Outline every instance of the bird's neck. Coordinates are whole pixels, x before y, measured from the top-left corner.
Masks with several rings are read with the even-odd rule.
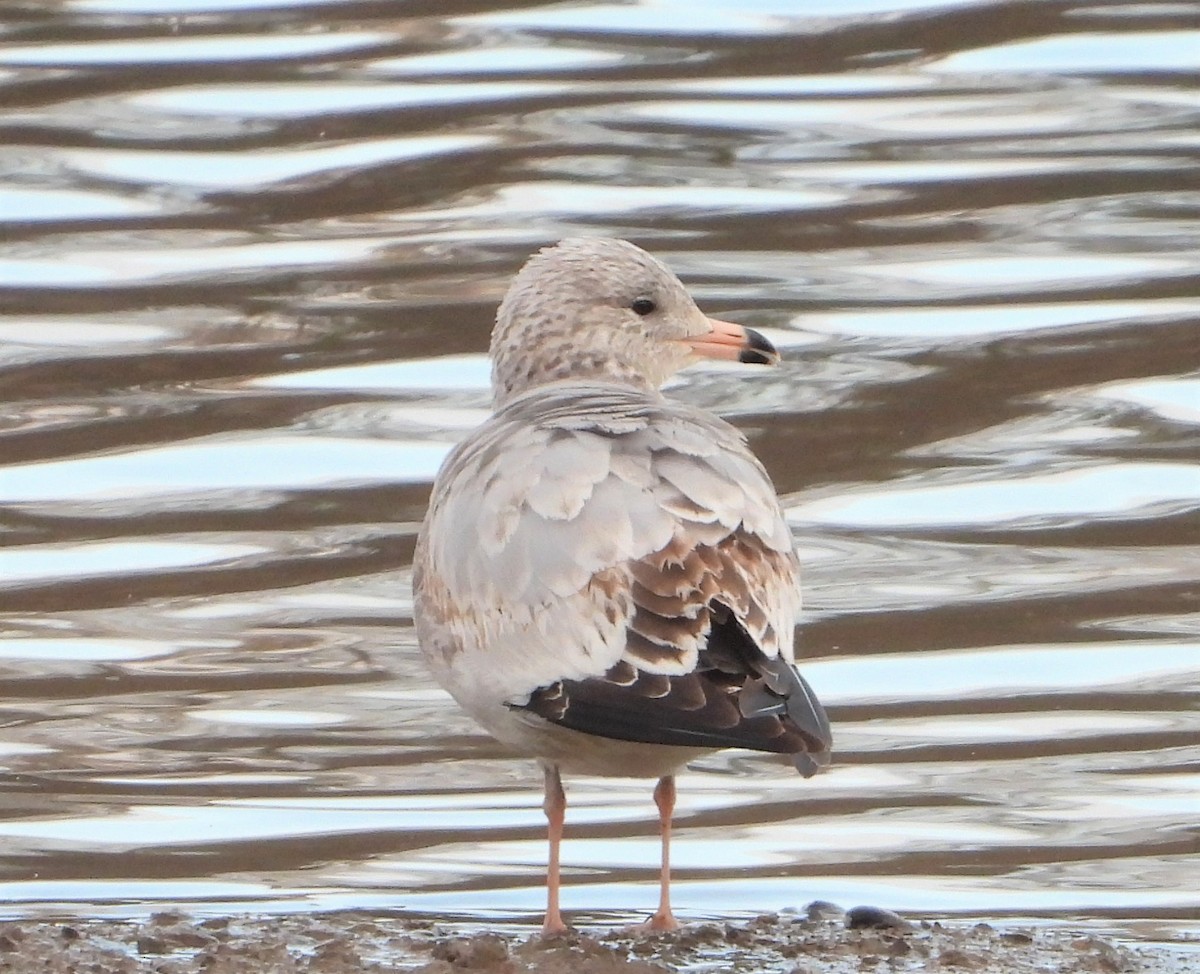
[[[541,348],[538,355],[513,362],[500,358],[495,361],[492,374],[496,408],[516,397],[536,387],[568,379],[580,383],[595,382],[619,385],[652,392],[655,388],[643,371],[614,357],[610,350],[598,351],[564,349],[560,354],[553,349]]]

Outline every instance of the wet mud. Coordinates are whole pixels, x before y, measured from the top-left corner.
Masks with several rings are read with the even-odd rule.
[[[882,910],[863,908],[846,913],[817,903],[804,914],[767,914],[742,923],[697,922],[671,933],[645,933],[635,929],[581,930],[547,940],[526,930],[497,932],[461,929],[431,920],[348,912],[280,917],[229,917],[197,919],[174,913],[157,914],[142,922],[94,920],[23,920],[0,923],[0,974],[144,974],[250,974],[378,974],[395,971],[447,974],[463,971],[484,974],[582,974],[722,971],[839,974],[854,972],[971,971],[1005,974],[1119,974],[1183,974],[1195,971],[1197,956],[1145,945],[1122,945],[1070,927],[995,926],[985,923],[908,921]]]

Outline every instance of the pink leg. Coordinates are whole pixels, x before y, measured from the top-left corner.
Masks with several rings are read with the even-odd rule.
[[[670,843],[672,818],[676,796],[674,775],[660,778],[654,792],[654,797],[659,813],[662,844],[662,854],[660,880],[660,901],[658,909],[646,925],[650,930],[666,931],[678,929],[680,925],[672,913],[670,903]]]
[[[548,821],[549,855],[547,871],[547,909],[542,931],[542,936],[551,936],[567,932],[568,928],[562,918],[559,907],[560,869],[560,847],[565,816],[566,799],[557,767],[548,764],[544,767],[545,783],[545,794],[543,807]]]

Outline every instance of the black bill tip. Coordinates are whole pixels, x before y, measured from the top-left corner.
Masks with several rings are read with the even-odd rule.
[[[769,365],[779,364],[780,355],[772,343],[756,330],[749,328],[745,328],[747,346],[739,352],[738,361],[744,364]]]

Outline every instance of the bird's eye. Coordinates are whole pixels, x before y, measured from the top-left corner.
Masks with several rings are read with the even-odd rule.
[[[645,316],[653,313],[656,309],[656,304],[653,300],[646,298],[637,298],[630,306],[633,311],[640,316]]]

